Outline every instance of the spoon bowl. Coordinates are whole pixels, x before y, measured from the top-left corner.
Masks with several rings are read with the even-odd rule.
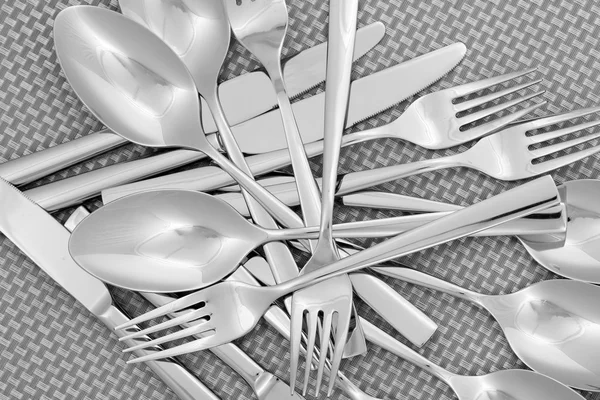
[[[541,374],[526,370],[511,369],[499,371],[481,376],[452,376],[447,382],[454,390],[460,400],[583,400],[581,396],[569,388],[556,381]]]
[[[500,295],[485,295],[468,290],[426,274],[405,268],[376,267],[374,270],[391,277],[444,292],[472,302],[488,310],[497,321],[516,355],[533,370],[550,377],[568,386],[589,391],[600,391],[600,307],[600,287],[579,281],[559,279],[539,282],[512,294]]]
[[[172,49],[157,36],[140,24],[116,12],[91,6],[74,6],[61,11],[55,20],[54,35],[56,51],[68,81],[81,100],[109,129],[133,142],[150,147],[176,147],[190,149],[204,153],[229,174],[270,213],[281,222],[288,221],[291,212],[288,208],[210,144],[203,130],[200,118],[200,104],[195,83],[184,63]]]
[[[268,237],[261,229],[245,221],[233,208],[213,197],[199,192],[172,190],[164,190],[129,196],[102,207],[83,220],[72,233],[69,245],[69,250],[75,261],[93,275],[110,284],[132,290],[154,292],[176,292],[197,289],[216,282],[232,272],[249,252]]]
[[[217,90],[217,79],[229,47],[231,31],[222,3],[214,0],[165,0],[159,1],[137,0],[119,0],[119,5],[123,14],[133,20],[145,26],[171,47],[188,68],[199,93],[207,98]]]
[[[600,283],[600,201],[600,181],[592,179],[570,181],[563,184],[567,192],[567,234],[564,246],[560,248],[539,250],[529,244],[524,243],[527,250],[537,262],[554,273],[571,279],[598,284]]]
[[[171,49],[156,36],[151,34],[141,25],[118,13],[90,6],[74,6],[63,10],[56,18],[54,29],[55,47],[59,61],[71,86],[83,103],[113,131],[139,144],[154,147],[187,147],[193,149],[203,148],[208,144],[202,130],[199,114],[199,100],[194,82],[185,66]]]
[[[501,326],[513,350],[521,360],[531,368],[545,375],[552,377],[569,386],[588,391],[600,391],[600,307],[600,288],[583,282],[562,279],[539,282],[512,294],[501,296],[487,296],[483,298],[482,304],[495,318]]]

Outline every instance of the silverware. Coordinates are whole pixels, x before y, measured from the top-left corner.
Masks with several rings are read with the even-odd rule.
[[[571,389],[544,375],[532,371],[515,369],[498,371],[480,376],[464,376],[455,374],[433,363],[383,332],[379,331],[366,320],[364,324],[365,331],[372,335],[374,343],[391,352],[429,373],[448,384],[460,400],[511,400],[515,399],[540,400],[583,400],[584,398]]]
[[[350,91],[351,59],[353,51],[358,9],[358,0],[329,0],[329,43],[327,63],[323,165],[323,185],[321,193],[320,223],[319,236],[312,255],[299,274],[304,275],[317,270],[340,259],[340,255],[333,237],[333,217],[334,195],[342,136],[344,128]],[[325,363],[329,356],[331,373],[327,393],[327,397],[331,396],[336,375],[342,359],[353,308],[353,296],[352,283],[347,275],[341,275],[293,293],[292,298],[290,352],[291,354],[290,377],[290,386],[295,388],[300,354],[300,345],[304,324],[306,323],[307,340],[303,395],[307,391],[313,355],[318,332],[320,337],[317,377],[315,393],[319,394],[323,376]],[[306,225],[319,224],[316,214],[307,214],[305,218]],[[360,327],[360,320],[356,318],[355,324]],[[314,190],[319,193],[313,179]]]
[[[405,268],[376,267],[377,272],[411,283],[447,293],[455,297],[469,301],[487,310],[496,320],[504,332],[509,344],[515,353],[527,366],[568,386],[589,391],[600,391],[600,333],[600,313],[595,305],[600,301],[600,288],[586,283],[568,280],[554,280],[538,282],[514,293],[503,295],[486,295],[474,292],[417,271]]]
[[[233,271],[250,251],[267,242],[300,239],[315,239],[319,236],[318,227],[290,229],[266,229],[249,223],[227,204],[207,194],[191,191],[167,190],[141,193],[124,198],[98,209],[78,225],[71,234],[70,247],[71,255],[83,268],[105,282],[132,290],[165,293],[193,290],[215,283]],[[185,277],[172,273],[175,267],[183,268],[190,274]]]
[[[371,114],[389,107],[439,78],[458,63],[464,55],[464,44],[454,44],[397,65],[353,82],[352,86],[351,103],[368,101],[368,105],[361,107],[355,107],[353,112],[349,113],[348,126],[367,117]],[[126,184],[202,158],[202,153],[186,150],[176,150],[168,153],[129,162],[113,165],[29,190],[27,194],[48,211],[77,204],[85,199],[95,196],[103,190],[112,187]],[[317,112],[323,114],[324,100],[323,95],[316,95],[308,99],[299,101],[293,105],[295,114],[298,119],[303,137],[307,134],[304,121],[313,121]],[[279,143],[278,137],[284,133],[280,130],[261,132],[262,143]],[[238,143],[244,142],[237,132],[240,126],[234,126],[232,129]],[[422,71],[420,76],[428,81],[416,79],[413,71]],[[315,146],[311,154],[319,154],[322,147]],[[241,143],[241,150],[246,152],[245,144]],[[270,118],[268,113],[257,118]],[[218,146],[217,139],[210,142]],[[319,130],[323,132],[322,119]],[[287,150],[281,153],[287,154]],[[314,124],[308,123],[309,127]]]
[[[217,82],[220,71],[229,47],[230,35],[230,26],[222,3],[211,0],[198,2],[185,6],[179,1],[174,4],[170,3],[152,4],[144,0],[121,0],[123,14],[141,23],[156,34],[177,53],[190,71],[199,93],[206,101],[220,133],[220,137],[230,159],[246,174],[253,178],[242,154],[233,136],[220,101]],[[291,254],[285,245],[276,243],[263,246],[276,276],[281,279],[288,280],[298,275],[298,269]],[[183,6],[187,16],[186,22],[192,25],[192,32],[203,32],[183,39],[180,35],[170,36],[163,27],[174,17],[173,10],[181,10]],[[243,196],[255,222],[267,228],[277,229],[278,225],[262,207],[247,192],[242,191]],[[292,211],[289,221],[302,223]],[[213,39],[205,41],[206,36]]]
[[[413,197],[381,192],[360,192],[356,195],[361,197],[360,203],[362,207],[400,209],[404,211],[432,211],[427,213],[384,218],[373,220],[364,220],[335,224],[333,228],[339,238],[378,238],[396,235],[441,217],[451,212],[459,210],[463,207],[421,199]],[[564,245],[567,220],[566,206],[562,205],[545,211],[541,213],[516,220],[476,233],[471,236],[520,236],[522,241],[529,242],[533,240],[537,241],[536,250],[543,250],[543,246],[558,247]],[[293,204],[297,202],[297,196],[293,182],[280,184],[280,178],[274,178],[270,180],[257,180],[261,185],[265,187],[286,204]],[[247,217],[249,213],[242,196],[235,192],[227,192],[213,195],[230,205],[241,215]],[[344,205],[356,205],[350,195],[340,197]],[[274,183],[271,187],[268,183]],[[287,181],[286,177],[282,180]]]
[[[106,129],[99,132],[94,133],[0,164],[0,176],[16,185],[24,185],[62,169],[124,144],[128,141]],[[276,102],[268,77],[261,71],[255,71],[238,76],[219,85],[219,94],[226,114],[231,124],[241,123],[273,108]],[[284,77],[290,96],[297,97],[324,81],[326,62],[326,42],[302,51],[285,62]],[[357,29],[355,59],[359,59],[381,40],[385,32],[385,27],[380,21]],[[217,131],[216,126],[205,102],[202,99],[202,121],[205,132],[212,133]],[[240,102],[245,105],[239,108]],[[191,158],[188,162],[195,161]]]
[[[392,180],[444,168],[465,167],[476,169],[497,179],[506,180],[516,180],[529,178],[546,173],[560,167],[597,153],[600,147],[595,146],[565,154],[559,153],[557,157],[537,163],[532,162],[542,157],[566,150],[591,141],[600,136],[600,132],[572,138],[568,135],[588,129],[600,124],[600,120],[575,123],[568,127],[530,136],[525,135],[532,131],[583,117],[600,111],[600,107],[593,107],[537,119],[514,125],[479,140],[475,145],[465,152],[450,156],[362,171],[349,173],[339,178],[337,196],[344,196]],[[297,204],[298,200],[290,184],[268,186],[268,190],[289,206]],[[535,149],[529,148],[554,139],[566,139],[555,144]],[[382,201],[388,195],[380,194]],[[187,187],[192,185],[176,185]]]
[[[406,140],[430,149],[443,149],[456,146],[490,134],[505,127],[532,111],[536,106],[520,109],[490,121],[485,119],[502,111],[542,95],[545,91],[539,91],[521,96],[497,105],[488,105],[493,101],[540,83],[541,79],[526,82],[466,101],[457,104],[457,99],[479,91],[485,90],[534,72],[536,68],[531,68],[460,85],[428,94],[417,99],[407,107],[403,113],[391,123],[363,131],[343,136],[342,144],[346,146],[369,140],[388,138]],[[261,144],[251,140],[250,133],[281,129],[281,122],[275,118],[275,113],[271,112],[271,117],[258,120],[248,120],[239,126],[240,143],[249,154],[263,153]],[[370,111],[374,106],[368,104],[369,99],[355,102],[353,98],[348,109],[351,116],[365,106]],[[307,136],[310,142],[321,139],[323,128],[314,126],[308,127],[301,126],[301,132],[312,132],[312,136]],[[419,75],[427,73],[420,71],[413,71],[416,80],[426,80]],[[280,139],[276,148],[285,148],[285,143]],[[318,124],[322,120],[315,118]],[[456,47],[463,45],[457,42]],[[467,116],[462,114],[471,111]],[[482,110],[480,106],[488,106]],[[275,143],[269,145],[275,148]],[[472,126],[475,122],[479,125]]]
[[[216,356],[220,358],[240,375],[248,384],[252,389],[257,397],[262,400],[276,400],[288,398],[293,399],[301,399],[300,396],[289,394],[289,386],[261,367],[245,353],[233,344],[226,344],[224,345],[210,349]],[[65,223],[65,227],[70,231],[74,230],[81,221],[90,214],[84,207],[80,206],[71,215]],[[162,306],[173,300],[170,296],[155,293],[143,292],[141,295],[157,307]],[[277,324],[281,324],[281,314],[270,310],[265,313],[265,319],[271,323]],[[239,281],[247,281],[248,272],[244,273],[243,267],[241,267],[229,278]],[[175,315],[170,315],[169,318],[177,317]]]
[[[596,205],[596,199],[600,197],[600,181],[592,179],[584,179],[565,182],[559,186],[561,197],[566,204],[567,226],[565,242],[564,246],[553,248],[538,247],[529,243],[524,244],[527,251],[540,265],[556,274],[572,279],[593,283],[600,283],[600,259],[597,255],[597,231],[599,210]],[[342,197],[344,205],[395,209],[426,212],[435,211],[456,211],[462,207],[451,204],[437,202],[416,198],[397,197],[395,194],[378,192],[365,192]],[[223,200],[228,200],[222,196],[218,196]]]
[[[284,0],[257,0],[251,1],[225,0],[224,5],[233,33],[237,40],[261,62],[271,80],[276,93],[293,170],[297,183],[300,205],[305,222],[318,220],[320,197],[308,161],[307,157],[283,79],[280,59],[283,42],[287,32],[288,18],[287,7]]]
[[[116,187],[103,191],[104,203],[112,201],[116,198],[142,190],[165,188],[175,188],[207,191],[216,189],[233,183],[232,179],[225,174],[220,174],[216,171],[212,171],[204,177],[197,173],[188,172],[183,173],[128,185],[121,187]],[[248,157],[247,162],[255,176],[266,173],[285,166],[289,164],[289,158],[285,158],[285,153],[274,152]],[[502,134],[497,131],[544,104],[540,103],[491,121],[483,123],[472,131],[488,134],[494,132]],[[342,185],[348,185],[349,189],[345,189],[344,194],[359,189],[354,189],[355,185],[360,188],[364,188],[367,181],[382,183],[386,181],[382,178],[388,176],[388,169],[379,168],[372,170],[370,174],[364,173],[365,179],[361,181],[362,172],[355,172],[342,177],[347,181]],[[400,129],[395,124],[397,120],[385,126],[393,128],[380,127],[365,131],[351,133],[343,136],[342,142],[344,146],[359,143],[363,141],[389,136],[389,130]],[[312,156],[317,143],[310,143],[304,146],[308,156]],[[412,163],[407,166],[398,166],[409,170],[411,174],[415,174],[411,168],[422,164]],[[428,167],[425,171],[435,169],[435,161],[424,161]],[[447,137],[454,137],[459,131],[447,131]],[[451,102],[446,100],[444,103],[451,109],[455,107]],[[492,114],[498,111],[496,107],[491,107]],[[378,175],[377,179],[373,179],[373,175]],[[435,92],[427,96],[435,96]],[[250,124],[254,121],[249,121],[245,124]],[[396,174],[392,175],[396,180]],[[444,94],[444,98],[449,96]]]
[[[0,178],[0,199],[4,210],[12,211],[0,213],[0,230],[36,264],[111,330],[121,324],[128,322],[129,318],[113,304],[109,292],[104,284],[84,271],[73,261],[68,252],[69,232],[45,211],[27,198],[10,184]],[[217,400],[218,398],[195,377],[176,361],[154,361],[147,364],[157,376],[161,379],[183,400]],[[122,336],[125,332],[120,331],[115,333]],[[151,340],[147,336],[139,340]],[[149,354],[145,351],[138,354]]]
[[[600,137],[600,133],[568,138],[572,134],[599,125],[600,121],[587,121],[564,128],[527,137],[526,133],[598,112],[600,107],[591,107],[583,109],[539,119],[512,126],[483,138],[467,151],[450,156],[364,171],[350,173],[340,179],[338,195],[341,195],[366,188],[392,180],[444,168],[465,167],[477,170],[497,179],[511,181],[534,177],[585,158],[600,151],[600,146],[595,146],[544,160],[539,159],[560,152],[588,142]],[[559,138],[564,141],[531,150],[531,147]]]
[[[271,213],[280,221],[284,222],[294,213],[271,195],[211,145],[204,134],[199,118],[199,105],[196,87],[188,70],[175,53],[155,35],[139,24],[115,12],[91,6],[74,6],[60,12],[55,22],[54,31],[56,51],[66,76],[73,89],[92,112],[113,131],[139,144],[157,147],[180,147],[204,153],[230,174]]]
[[[220,283],[177,300],[167,309],[159,308],[135,319],[133,323],[149,320],[173,311],[195,305],[201,306],[191,317],[199,319],[210,315],[210,319],[193,330],[181,330],[154,340],[151,344],[159,344],[186,337],[193,333],[208,332],[208,336],[155,354],[130,361],[137,362],[176,355],[200,350],[235,340],[252,329],[273,301],[282,296],[340,274],[351,272],[461,237],[483,229],[557,205],[559,200],[555,185],[550,177],[543,177],[514,189],[393,238],[322,268],[279,285],[261,288],[230,282]],[[156,331],[167,328],[171,322],[157,324],[152,329]],[[132,351],[138,347],[133,346],[126,351]],[[127,328],[127,323],[117,329]],[[136,334],[125,336],[133,338]]]

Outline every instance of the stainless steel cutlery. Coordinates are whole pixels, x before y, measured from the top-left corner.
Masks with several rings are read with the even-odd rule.
[[[297,376],[303,367],[302,397],[307,394],[313,370],[317,398],[325,378],[329,398],[335,386],[353,400],[375,400],[344,375],[342,359],[364,354],[372,342],[441,378],[463,400],[506,399],[582,399],[568,386],[588,391],[600,390],[599,316],[593,306],[599,298],[597,270],[595,197],[600,194],[598,181],[573,181],[557,186],[549,175],[465,207],[397,194],[363,190],[389,181],[444,168],[472,168],[497,180],[513,181],[533,178],[598,153],[598,105],[526,121],[522,118],[545,104],[534,68],[524,68],[436,91],[413,100],[395,121],[382,126],[342,134],[347,129],[417,93],[453,69],[467,53],[463,43],[455,43],[351,82],[352,63],[374,47],[385,34],[380,22],[357,29],[360,1],[329,0],[328,41],[287,60],[280,59],[289,21],[286,0],[162,1],[118,0],[122,14],[97,7],[73,6],[59,12],[54,20],[54,46],[70,88],[108,129],[1,165],[0,175],[19,186],[128,142],[174,151],[100,169],[22,192],[0,178],[0,202],[8,212],[0,213],[0,231],[123,340],[135,357],[129,363],[145,362],[182,399],[218,399],[173,357],[209,348],[247,382],[259,400],[302,399],[295,391]],[[389,277],[440,291],[486,308],[500,326],[513,352],[532,370],[503,370],[480,376],[459,376],[440,367],[408,348],[365,318],[364,307],[354,301],[354,293],[412,344],[420,346],[432,337],[438,325],[421,311],[425,297],[415,307],[390,285]],[[552,272],[580,281],[550,280],[535,283],[509,294],[491,295],[468,289],[403,266],[397,258],[463,237],[515,235],[534,259]],[[473,144],[468,150],[403,164],[339,174],[340,148],[378,139],[401,139],[431,151]],[[231,342],[251,332],[262,318],[290,342],[290,385],[277,378],[270,365],[261,365]],[[230,50],[231,35],[262,64],[262,69],[222,83],[218,80]],[[139,292],[156,307],[131,320],[115,306],[104,283]],[[334,224],[334,205],[403,210],[417,214]],[[92,213],[80,206],[63,226],[48,213],[100,194],[105,205]],[[209,157],[215,164],[143,181],[139,180]],[[322,178],[316,180],[308,158],[323,154]],[[326,92],[291,101],[324,81]],[[345,239],[385,238],[370,248]]]
[[[531,182],[410,231],[336,262],[284,283],[266,288],[258,288],[231,282],[216,284],[173,302],[170,306],[159,308],[133,320],[132,324],[149,320],[173,311],[195,305],[200,305],[199,311],[187,318],[203,319],[205,323],[193,329],[185,329],[165,336],[148,343],[159,344],[186,337],[193,333],[206,332],[208,336],[146,357],[138,358],[137,361],[168,357],[193,351],[197,351],[231,341],[245,334],[253,328],[272,302],[281,297],[308,286],[338,275],[374,265],[416,251],[461,237],[559,204],[559,197],[551,178],[545,177]],[[154,330],[170,327],[174,324],[168,322],[155,325]],[[136,333],[125,337],[130,338],[136,337]],[[139,347],[135,346],[128,349],[131,351]],[[125,328],[129,325],[125,324],[118,329]],[[144,348],[147,344],[141,344],[139,348]],[[140,333],[146,333],[143,329]]]

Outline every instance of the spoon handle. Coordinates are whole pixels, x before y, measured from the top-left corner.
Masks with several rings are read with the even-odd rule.
[[[207,145],[202,151],[234,179],[242,187],[256,200],[276,219],[283,225],[294,225],[293,218],[290,218],[290,210],[287,206],[254,180],[252,176],[245,173],[222,154],[211,146]]]
[[[550,176],[545,176],[461,210],[395,237],[327,266],[294,279],[279,286],[279,294],[284,295],[325,280],[331,277],[354,271],[421,250],[484,230],[500,224],[559,204],[559,195],[553,180]]]
[[[371,342],[398,356],[449,384],[451,378],[456,375],[435,364],[392,337],[368,321],[363,319],[362,322],[364,330],[370,342]]]
[[[387,267],[373,267],[372,269],[384,275],[388,276],[410,283],[435,290],[437,290],[465,300],[480,304],[480,300],[484,295],[474,292],[451,283],[409,268]]]
[[[280,110],[286,136],[291,163],[296,179],[298,192],[300,200],[300,204],[305,221],[312,221],[319,220],[321,209],[321,202],[320,193],[312,174],[301,136],[294,115],[291,104],[286,91],[285,84],[281,75],[281,68],[279,68],[278,73],[270,74],[276,91],[278,103]]]

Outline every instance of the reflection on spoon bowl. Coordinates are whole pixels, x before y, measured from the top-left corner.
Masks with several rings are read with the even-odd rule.
[[[591,180],[578,180],[566,182],[563,186],[567,188],[567,212],[568,218],[567,235],[564,247],[552,249],[536,250],[524,243],[525,247],[536,261],[546,268],[559,275],[572,279],[599,284],[600,282],[600,180]]]

